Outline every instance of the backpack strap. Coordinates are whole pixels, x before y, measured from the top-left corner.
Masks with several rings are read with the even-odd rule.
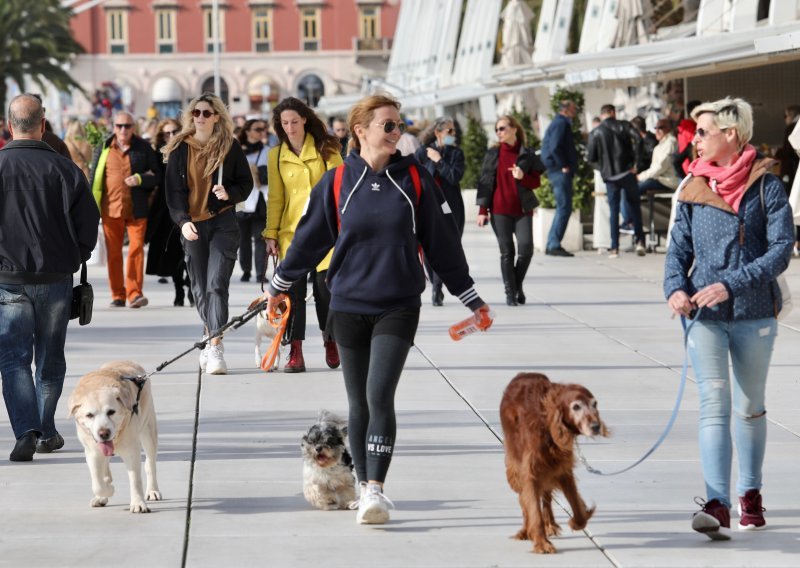
[[[337,229],[340,229],[341,225],[341,219],[339,207],[340,199],[341,186],[345,168],[345,164],[343,162],[341,165],[335,168],[333,191],[334,202],[336,210],[337,220]]]
[[[337,218],[337,226],[340,230],[341,224],[340,210],[339,206],[340,200],[341,186],[345,168],[345,164],[344,163],[335,168],[333,191],[334,203],[336,208]],[[409,171],[416,194],[416,204],[418,207],[421,196],[422,188],[419,172],[415,164],[409,165]]]
[[[421,196],[422,190],[420,176],[416,165],[412,164],[409,167],[409,171],[416,194],[417,200],[417,205],[419,204]]]

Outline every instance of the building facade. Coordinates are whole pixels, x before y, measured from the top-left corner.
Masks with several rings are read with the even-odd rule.
[[[214,91],[214,38],[218,38],[220,93],[234,115],[266,115],[273,104],[287,96],[296,96],[314,106],[322,96],[358,92],[365,78],[384,75],[387,65],[401,0],[218,0],[218,33],[215,29],[212,0],[106,0],[75,14],[72,22],[73,34],[87,52],[78,57],[70,72],[91,97],[75,96],[69,106],[69,114],[81,116],[97,115],[105,105],[123,106],[138,115],[145,115],[152,105],[163,116],[175,116],[186,102],[204,91]]]

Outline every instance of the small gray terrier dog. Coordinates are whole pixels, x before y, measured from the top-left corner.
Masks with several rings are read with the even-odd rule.
[[[321,410],[316,424],[312,425],[302,439],[301,445],[303,458],[303,493],[306,500],[313,506],[322,510],[348,509],[356,499],[356,480],[353,471],[354,467],[346,444],[347,436],[346,421],[326,410]]]

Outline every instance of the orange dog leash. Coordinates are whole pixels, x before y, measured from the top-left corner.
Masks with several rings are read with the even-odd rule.
[[[291,302],[288,296],[284,296],[282,302],[275,308],[269,309],[267,315],[269,324],[276,329],[276,334],[262,359],[261,365],[261,369],[267,372],[271,371],[278,355],[288,322],[291,311]],[[279,307],[285,305],[283,309]]]

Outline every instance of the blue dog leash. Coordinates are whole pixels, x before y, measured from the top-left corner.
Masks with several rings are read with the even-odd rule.
[[[681,316],[681,322],[684,332],[684,358],[679,389],[672,413],[666,426],[660,436],[654,444],[642,457],[632,464],[618,471],[607,473],[592,467],[588,462],[582,453],[576,439],[576,452],[581,462],[590,473],[598,475],[609,476],[621,474],[632,469],[641,463],[651,455],[662,443],[667,437],[677,418],[686,384],[688,371],[688,338],[690,330],[697,320],[702,308],[700,308],[687,326],[685,317]]]

